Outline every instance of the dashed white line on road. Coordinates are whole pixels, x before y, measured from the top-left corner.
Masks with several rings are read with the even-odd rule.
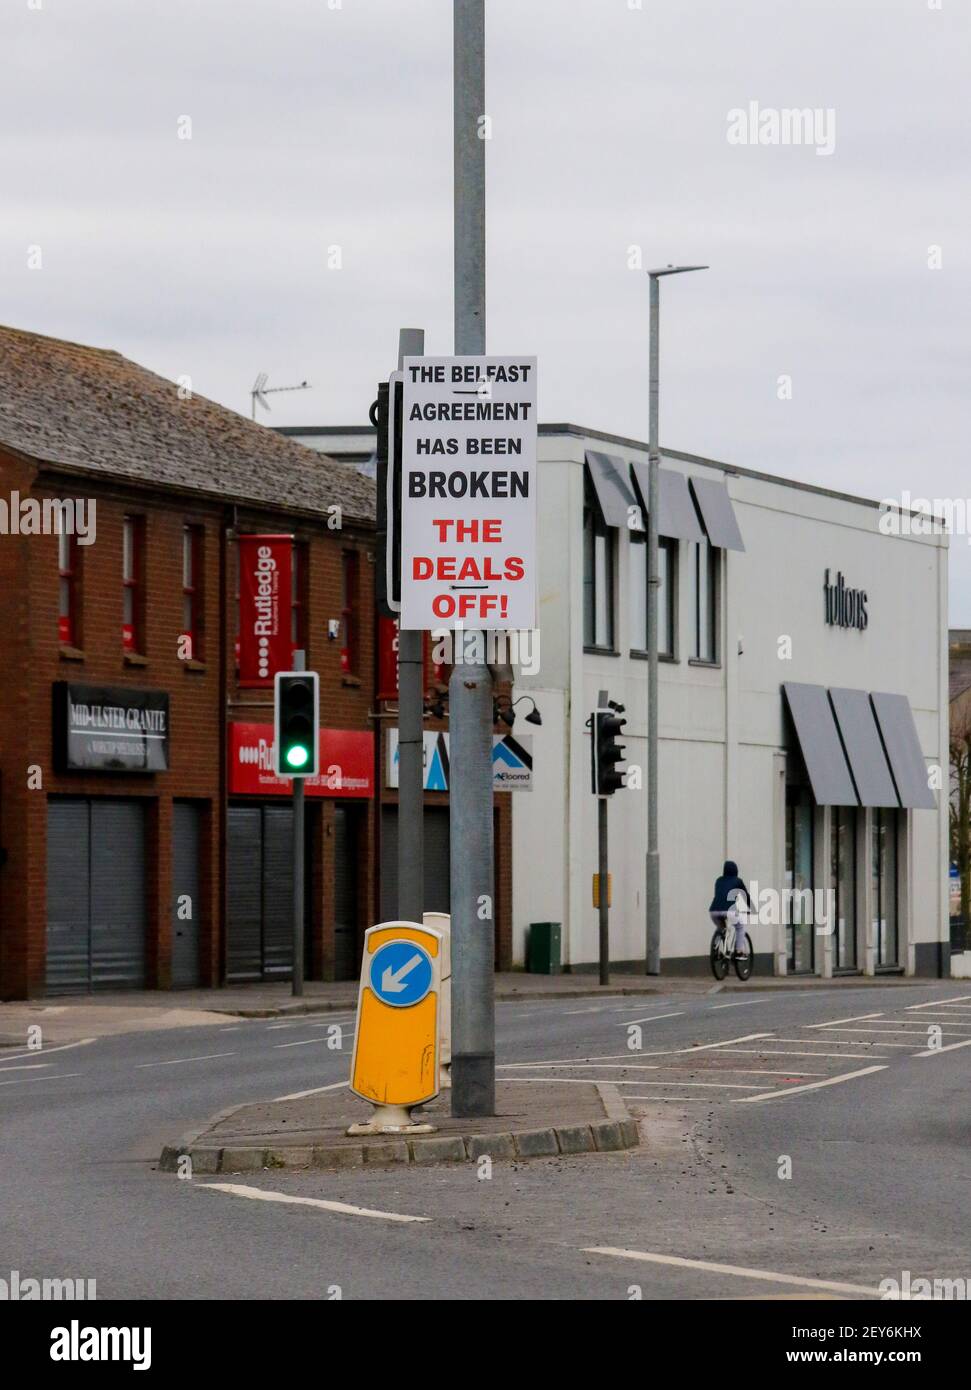
[[[0,1066],[0,1071],[4,1072],[25,1071],[41,1069],[55,1064],[50,1063],[29,1063],[25,1065]]]
[[[237,1054],[234,1052],[225,1052],[218,1054],[208,1054],[184,1058],[174,1059],[143,1064],[137,1064],[136,1069],[141,1069],[184,1064],[197,1061],[229,1057]]]
[[[886,1069],[886,1065],[877,1065],[832,1077],[824,1080],[775,1091],[765,1092],[759,1095],[740,1099],[738,1103],[747,1103],[785,1097],[834,1085]]]
[[[765,1004],[773,1001],[770,999],[764,998],[757,1000],[750,1000],[740,1001],[713,1006],[708,1006],[712,1011],[722,1009],[746,1006],[751,1006],[759,1004]]]
[[[199,1190],[224,1192],[232,1195],[265,1202],[306,1206],[337,1213],[401,1223],[428,1223],[432,1218],[376,1210],[325,1199],[312,1198],[264,1190],[240,1184],[226,1183],[207,1183],[198,1185]]]
[[[730,1054],[735,1055],[746,1054],[764,1056],[783,1056],[836,1059],[840,1060],[853,1059],[869,1060],[874,1054],[870,1053],[857,1054],[849,1052],[839,1053],[800,1051],[789,1049],[770,1049],[766,1048],[752,1049],[733,1048],[724,1050]]]
[[[60,1080],[74,1078],[82,1075],[82,1073],[76,1073],[62,1074],[54,1073],[43,1077],[24,1077],[16,1080],[0,1082],[0,1086],[6,1086],[50,1080]]]
[[[676,1011],[659,1015],[654,1015],[627,1021],[623,1023],[619,1023],[615,1026],[627,1027],[643,1023],[671,1017],[684,1016],[684,1011]]]
[[[941,1053],[969,1046],[971,1046],[971,1038],[963,1041],[945,1045],[938,1048],[931,1048],[925,1051],[918,1052],[912,1055],[920,1057],[936,1056]]]
[[[300,1040],[284,1044],[278,1044],[274,1045],[274,1050],[308,1045],[312,1044],[321,1045],[330,1045],[331,1039],[327,1037],[315,1037],[310,1039]],[[349,1037],[353,1036],[354,1030],[345,1030],[345,1035]],[[331,1049],[336,1051],[341,1049]]]
[[[881,1291],[877,1288],[844,1282],[784,1274],[757,1269],[607,1246],[603,1247],[583,1247],[582,1252],[668,1265],[677,1267],[803,1287],[823,1289],[835,1292],[865,1294],[880,1297]]]

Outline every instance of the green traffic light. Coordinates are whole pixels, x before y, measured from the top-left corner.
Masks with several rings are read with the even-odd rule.
[[[294,745],[287,749],[285,756],[287,763],[294,768],[298,768],[303,766],[309,761],[309,752],[307,748],[301,745]]]

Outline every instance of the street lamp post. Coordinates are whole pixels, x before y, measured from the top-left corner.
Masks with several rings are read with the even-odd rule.
[[[705,270],[707,266],[670,266],[648,271],[650,286],[649,430],[647,563],[648,569],[647,604],[648,687],[648,844],[646,862],[646,975],[660,975],[660,867],[658,841],[658,645],[657,641],[659,576],[658,567],[659,446],[658,441],[659,394],[659,330],[660,278],[669,275]]]

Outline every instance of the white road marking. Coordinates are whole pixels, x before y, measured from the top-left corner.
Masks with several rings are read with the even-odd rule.
[[[738,1103],[747,1103],[789,1096],[830,1086],[886,1069],[886,1065],[882,1064],[862,1069],[815,1082],[784,1089],[767,1092],[751,1097],[741,1098]]]
[[[971,994],[955,994],[949,999],[931,999],[925,1004],[908,1004],[907,1009],[939,1009],[941,1005],[950,1004],[962,1004],[967,999],[971,999]]]
[[[759,1004],[765,1004],[773,1001],[767,998],[756,1000],[748,1000],[729,1003],[709,1007],[712,1011],[732,1007],[751,1006]]]
[[[328,1045],[331,1040],[327,1037],[315,1037],[313,1038],[296,1041],[285,1044],[280,1044],[274,1045],[274,1050],[314,1044],[319,1045],[323,1044]],[[353,1035],[353,1030],[345,1030],[345,1035],[349,1037]],[[338,1051],[341,1049],[333,1049],[332,1050]]]
[[[432,1218],[381,1211],[330,1200],[304,1197],[284,1193],[267,1191],[241,1184],[227,1183],[196,1184],[200,1190],[224,1192],[237,1196],[272,1203],[300,1205],[343,1214],[402,1223],[428,1223]]]
[[[725,1049],[732,1054],[746,1054],[764,1056],[787,1056],[813,1058],[830,1058],[839,1060],[854,1059],[869,1060],[875,1054],[869,1053],[858,1054],[845,1052],[840,1054],[825,1052],[806,1052],[789,1049],[733,1049]]]
[[[8,1081],[0,1082],[0,1086],[8,1086],[18,1084],[26,1084],[31,1082],[47,1080],[62,1080],[77,1077],[82,1075],[81,1073],[63,1074],[56,1073],[43,1077],[24,1077],[14,1081]]]
[[[29,1063],[25,1065],[0,1066],[0,1071],[7,1072],[36,1070],[55,1065],[51,1063]]]
[[[218,1054],[208,1054],[178,1059],[174,1059],[143,1064],[137,1064],[136,1069],[141,1069],[184,1064],[191,1062],[221,1058],[237,1055],[235,1052],[225,1052]]]
[[[346,1088],[349,1083],[345,1081],[340,1081],[331,1084],[278,1097],[273,1098],[274,1102],[296,1100],[325,1092]]]
[[[0,1056],[0,1062],[5,1062],[9,1060],[19,1060],[25,1058],[34,1058],[42,1055],[46,1056],[88,1045],[97,1042],[95,1037],[81,1039],[52,1047],[46,1047],[38,1049],[27,1049],[17,1052]]]
[[[947,1025],[936,1025],[929,1022],[916,1025],[918,1032],[909,1031],[901,1026],[896,1028],[881,1028],[859,1027],[852,1029],[839,1029],[833,1031],[841,1031],[857,1033],[870,1033],[891,1034],[899,1037],[918,1036],[922,1032],[927,1032],[930,1027],[938,1026],[950,1033],[960,1035],[969,1033],[969,1029],[956,1029]],[[861,1043],[867,1039],[859,1039]]]
[[[823,1289],[835,1292],[864,1294],[880,1296],[880,1289],[850,1283],[783,1274],[757,1269],[607,1246],[582,1248],[582,1253],[590,1253],[673,1266],[803,1287]]]
[[[771,1038],[775,1035],[771,1032],[760,1032],[726,1040],[722,1042],[699,1045],[694,1045],[688,1048],[676,1049],[679,1053],[689,1053],[706,1050],[726,1048],[735,1043]]]
[[[616,1061],[631,1057],[683,1055],[716,1048],[726,1048],[732,1043],[775,1037],[771,1032],[746,1035],[722,1042],[678,1048],[670,1048],[621,1054],[600,1054],[589,1057],[565,1059],[549,1059],[543,1062],[522,1062],[501,1064],[508,1068],[533,1067],[544,1065],[570,1065],[585,1063]]]
[[[964,1041],[948,1044],[938,1048],[933,1048],[913,1054],[913,1055],[921,1057],[935,1056],[941,1053],[969,1046],[971,1046],[971,1038]]]
[[[743,1089],[759,1091],[759,1086],[751,1084],[714,1082],[689,1082],[678,1079],[671,1081],[641,1081],[628,1083],[634,1085],[663,1086],[667,1087],[674,1086],[709,1089],[713,1088],[722,1089]]]
[[[235,1031],[239,1031],[240,1025],[236,1025],[234,1026],[218,1029],[222,1033]]]
[[[810,1028],[818,1029],[834,1027],[843,1024],[883,1017],[883,1012],[876,1012],[867,1014],[849,1017],[811,1025],[803,1025]]]
[[[627,1027],[651,1021],[678,1016],[683,1016],[685,1011],[676,1011],[674,1012],[640,1018],[622,1023],[619,1023],[615,1026]]]

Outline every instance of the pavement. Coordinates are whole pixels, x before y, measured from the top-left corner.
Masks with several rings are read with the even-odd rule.
[[[96,1278],[99,1298],[566,1300],[879,1299],[882,1280],[971,1277],[971,1231],[963,1218],[971,1182],[971,989],[964,981],[922,981],[905,990],[885,982],[803,990],[749,990],[507,1000],[496,1007],[499,1080],[528,1077],[545,1097],[609,1082],[642,1130],[638,1148],[503,1162],[371,1165],[173,1176],[158,1171],[161,1148],[175,1136],[206,1126],[216,1112],[346,1083],[354,1028],[353,1012],[264,1019],[222,1018],[203,1027],[168,1027],[5,1051],[0,1058],[0,1170],[3,1174],[3,1262],[22,1276]],[[328,1045],[335,1022],[344,1030],[341,1051]]]
[[[7,1001],[0,1004],[0,1048],[23,1045],[29,1027],[40,1025],[48,1042],[67,1042],[83,1037],[102,1037],[120,1033],[197,1026],[218,1026],[226,1015],[241,1018],[271,1018],[355,1011],[358,997],[358,981],[327,982],[307,981],[303,997],[293,998],[289,981],[193,990],[101,992],[58,1000]],[[743,992],[919,987],[927,981],[905,976],[843,977],[828,981],[815,977],[754,977],[745,985],[733,978],[717,984],[708,975],[647,977],[624,973],[613,974],[605,987],[591,974],[536,975],[514,970],[495,975],[496,1002],[522,1001],[555,1003],[560,1000],[673,994],[696,995]]]
[[[413,1122],[430,1126],[434,1133],[361,1136],[347,1133],[349,1127],[368,1122],[374,1109],[340,1084],[266,1102],[235,1107],[215,1117],[207,1126],[162,1149],[160,1169],[175,1173],[188,1155],[194,1174],[282,1168],[337,1168],[404,1163],[428,1164],[487,1159],[504,1160],[616,1151],[638,1145],[638,1125],[631,1119],[617,1088],[608,1082],[588,1081],[567,1089],[538,1085],[527,1078],[507,1078],[497,1082],[496,1115],[474,1120],[453,1118],[449,1090],[413,1111]]]

